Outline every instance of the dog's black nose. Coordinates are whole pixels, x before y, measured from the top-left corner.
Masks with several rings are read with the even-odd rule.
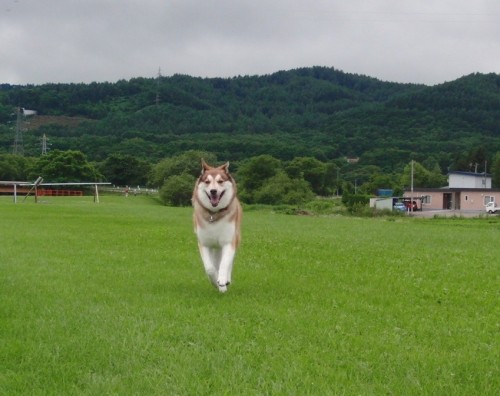
[[[215,189],[211,189],[210,192],[212,196],[216,196],[217,194],[217,190]]]

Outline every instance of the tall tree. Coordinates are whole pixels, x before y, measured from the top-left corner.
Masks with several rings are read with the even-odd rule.
[[[309,183],[314,193],[321,195],[327,195],[326,177],[327,173],[327,168],[326,164],[312,157],[296,157],[291,162],[286,165],[286,172],[291,178],[298,179],[303,179]]]
[[[278,171],[282,169],[282,162],[279,160],[269,155],[265,154],[251,158],[242,163],[239,168],[237,174],[240,190],[240,196],[242,200],[251,203],[255,202],[256,194],[259,189],[271,178],[276,175]]]
[[[10,154],[4,154],[0,156],[0,180],[21,181],[27,180],[27,172],[34,160],[33,158]]]
[[[195,150],[190,150],[182,154],[164,159],[154,166],[151,172],[148,184],[155,187],[160,187],[164,184],[166,180],[172,176],[187,174],[197,178],[200,174],[201,170],[201,158],[211,165],[215,165],[216,158],[214,154],[208,152]]]
[[[34,163],[30,173],[30,178],[35,178],[40,175],[48,182],[96,182],[101,180],[102,176],[93,165],[88,162],[84,154],[79,151],[64,151],[54,150],[41,157]]]
[[[445,184],[446,177],[440,174],[438,167],[431,172],[418,162],[414,160],[413,167],[413,186],[417,187],[436,188],[441,187]],[[409,188],[411,185],[411,170],[412,166],[411,162],[405,166],[401,178],[401,185],[406,188]]]
[[[107,158],[101,167],[101,171],[108,181],[116,185],[125,186],[125,185],[134,186],[140,185],[142,186],[146,185],[151,167],[151,165],[147,162],[136,158],[130,155],[122,155],[114,154]]]

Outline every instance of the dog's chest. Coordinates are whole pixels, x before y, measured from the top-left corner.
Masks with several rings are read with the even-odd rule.
[[[197,224],[197,235],[200,243],[205,246],[221,246],[232,243],[235,235],[235,226],[234,222],[229,222],[224,220],[220,220],[212,223],[207,222],[203,222],[203,224]]]

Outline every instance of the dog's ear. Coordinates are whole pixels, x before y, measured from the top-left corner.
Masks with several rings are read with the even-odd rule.
[[[205,171],[209,170],[210,169],[212,168],[207,164],[203,158],[201,160],[202,169],[201,170],[201,174],[203,175]]]
[[[219,169],[222,169],[225,173],[229,174],[229,162],[227,162],[219,167],[221,168]]]

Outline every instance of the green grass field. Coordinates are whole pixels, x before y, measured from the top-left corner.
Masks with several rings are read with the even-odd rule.
[[[208,283],[199,257],[189,208],[166,208],[145,197],[101,197],[101,204],[92,204],[92,198],[53,198],[37,205],[31,200],[14,205],[11,198],[0,196],[0,395],[497,395],[499,391],[499,317],[500,219],[493,217],[478,219],[436,219],[321,217],[278,215],[266,210],[244,211],[243,244],[237,255],[230,292],[221,295]]]

